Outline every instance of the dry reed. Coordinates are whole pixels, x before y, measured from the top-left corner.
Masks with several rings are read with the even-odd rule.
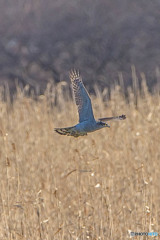
[[[0,239],[22,239],[31,240],[46,239],[50,240],[89,239],[95,240],[130,239],[129,231],[142,232],[160,231],[160,210],[159,206],[160,200],[160,111],[160,97],[158,93],[150,94],[147,88],[144,75],[142,75],[143,80],[141,90],[136,85],[128,90],[128,100],[124,98],[123,83],[117,85],[111,91],[109,100],[107,88],[102,92],[95,88],[96,96],[92,96],[93,109],[96,117],[101,117],[126,114],[127,120],[120,122],[111,122],[111,129],[104,129],[76,139],[72,137],[58,135],[53,131],[54,127],[60,127],[71,126],[77,122],[76,107],[71,99],[65,97],[70,94],[66,85],[62,83],[53,87],[49,85],[44,95],[39,96],[37,100],[32,97],[27,96],[28,86],[23,91],[17,88],[17,94],[12,103],[9,99],[5,101],[0,100],[0,185],[1,189],[0,198]],[[138,237],[134,239],[146,239]],[[67,91],[67,95],[62,94]]]

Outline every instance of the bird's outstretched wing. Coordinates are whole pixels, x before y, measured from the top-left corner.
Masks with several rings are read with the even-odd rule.
[[[121,115],[121,116],[112,117],[102,118],[98,119],[101,121],[105,121],[118,120],[122,120],[126,119],[126,116],[125,115]]]
[[[94,118],[91,101],[88,93],[86,89],[83,84],[82,79],[78,71],[73,70],[71,71],[70,72],[70,77],[72,84],[73,91],[75,99],[76,104],[78,108],[79,116],[79,122],[82,122],[88,120],[93,120]]]

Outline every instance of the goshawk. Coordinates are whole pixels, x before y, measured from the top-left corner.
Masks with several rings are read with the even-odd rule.
[[[126,119],[126,116],[124,115],[114,117],[100,118],[99,118],[97,122],[94,117],[92,107],[91,100],[87,91],[84,85],[83,86],[82,78],[77,70],[73,70],[71,71],[70,72],[70,77],[72,85],[74,95],[76,104],[78,108],[79,118],[79,123],[76,125],[71,127],[61,128],[55,128],[54,130],[58,133],[62,135],[64,135],[76,137],[87,135],[87,133],[95,131],[105,127],[110,127],[106,122],[106,121],[115,120],[122,120]]]

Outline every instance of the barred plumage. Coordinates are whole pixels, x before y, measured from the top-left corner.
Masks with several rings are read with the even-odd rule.
[[[93,113],[92,107],[91,100],[87,91],[84,85],[83,86],[82,78],[77,70],[73,70],[71,71],[70,72],[70,77],[72,85],[74,95],[76,104],[78,108],[79,118],[79,123],[76,125],[72,127],[62,128],[55,128],[54,130],[58,133],[62,135],[72,136],[77,137],[87,135],[88,132],[92,132],[105,127],[111,127],[104,121],[118,120],[122,120],[126,119],[126,116],[124,115],[114,117],[100,118],[97,122],[95,119]]]
[[[87,133],[82,133],[84,132],[81,133],[76,131],[75,127],[69,127],[67,128],[55,128],[55,131],[61,135],[64,135],[77,137],[87,135]]]
[[[80,76],[78,71],[72,70],[70,73],[70,77],[72,84],[73,91],[75,99],[76,104],[78,108],[79,116],[79,122],[82,122],[90,119],[94,119],[94,117],[91,102],[89,95],[84,85],[83,84],[81,76]]]

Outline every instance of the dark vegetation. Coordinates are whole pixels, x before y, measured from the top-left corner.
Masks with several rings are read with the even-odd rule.
[[[133,1],[127,0],[117,0],[113,1],[107,0],[91,1],[79,0],[60,0],[56,1],[50,0],[41,1],[21,0],[0,0],[0,84],[8,83],[12,91],[15,87],[15,81],[17,81],[23,86],[28,84],[35,89],[37,93],[43,92],[48,81],[59,81],[68,79],[68,71],[74,67],[80,69],[85,79],[85,83],[91,90],[96,82],[101,88],[109,86],[123,77],[124,85],[126,87],[132,83],[132,75],[131,66],[135,66],[138,78],[141,79],[140,73],[144,72],[150,89],[159,81],[160,77],[159,71],[160,49],[159,45],[160,41],[160,0],[138,0]]]

